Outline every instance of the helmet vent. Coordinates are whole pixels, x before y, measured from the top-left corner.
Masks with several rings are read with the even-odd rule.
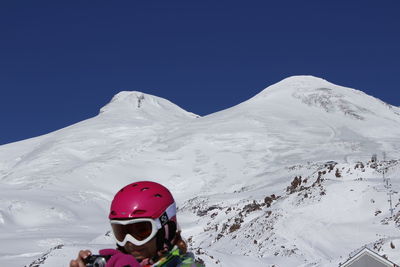
[[[145,187],[141,189],[141,191],[145,191],[149,189],[148,187]]]
[[[132,212],[131,215],[140,215],[146,213],[146,211],[144,210],[136,210]]]
[[[163,196],[159,194],[155,194],[154,196],[160,198]]]
[[[114,211],[111,211],[111,215],[115,216],[116,215],[118,214]]]
[[[135,184],[132,184],[132,187],[136,187],[137,186],[136,182]]]

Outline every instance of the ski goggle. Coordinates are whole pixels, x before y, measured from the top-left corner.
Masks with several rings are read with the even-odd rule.
[[[167,224],[170,219],[176,215],[176,204],[172,203],[167,209],[160,217],[156,219],[148,218],[137,218],[126,220],[119,220],[115,219],[110,221],[111,225],[116,241],[119,246],[124,246],[128,241],[137,246],[140,246],[150,241],[165,224]]]
[[[157,232],[161,227],[158,227],[156,221],[150,218],[138,218],[140,219],[122,220],[111,220],[111,225],[117,244],[123,247],[128,241],[137,246],[141,246],[149,241],[155,236]]]

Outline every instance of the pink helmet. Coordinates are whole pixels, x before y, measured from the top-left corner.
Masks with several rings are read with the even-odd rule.
[[[162,185],[155,182],[147,181],[140,181],[128,185],[123,188],[115,195],[111,205],[109,219],[147,218],[151,218],[155,219],[161,217],[163,214],[168,216],[168,220],[175,216],[174,221],[176,221],[176,206],[172,195],[168,189]]]
[[[162,185],[155,182],[147,181],[140,181],[128,185],[121,189],[115,196],[111,204],[109,218],[111,220],[142,218],[151,218],[157,222],[159,230],[156,235],[157,245],[158,251],[163,251],[166,247],[169,251],[173,246],[172,242],[176,236],[176,232],[178,228],[176,216],[176,205],[173,197],[169,190]]]

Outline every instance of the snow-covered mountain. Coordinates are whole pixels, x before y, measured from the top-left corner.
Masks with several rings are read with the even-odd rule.
[[[399,248],[400,200],[397,192],[392,195],[394,212],[392,217],[389,211],[388,197],[381,177],[383,168],[387,168],[387,177],[391,177],[392,188],[395,192],[400,184],[400,117],[400,108],[392,106],[360,91],[335,85],[322,79],[309,76],[293,76],[271,86],[252,98],[234,107],[203,117],[188,112],[164,99],[139,92],[120,92],[95,117],[49,134],[15,143],[0,146],[0,266],[65,266],[81,248],[96,249],[113,246],[107,219],[107,210],[114,193],[121,187],[136,180],[154,180],[169,187],[176,198],[179,208],[178,217],[185,236],[194,252],[210,266],[336,266],[354,252],[366,245],[395,262],[400,263]],[[370,162],[372,154],[378,154],[378,162]],[[381,156],[384,151],[386,155],[386,162]]]

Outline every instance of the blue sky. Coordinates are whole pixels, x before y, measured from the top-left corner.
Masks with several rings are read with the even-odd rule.
[[[187,110],[200,115],[206,115],[233,106],[250,98],[266,87],[289,76],[306,74],[320,77],[337,84],[358,89],[393,105],[400,106],[400,28],[400,1],[305,1],[227,1],[223,0],[181,1],[17,1],[0,1],[0,145],[44,134],[97,115],[99,110],[120,90],[136,90],[165,98]]]

